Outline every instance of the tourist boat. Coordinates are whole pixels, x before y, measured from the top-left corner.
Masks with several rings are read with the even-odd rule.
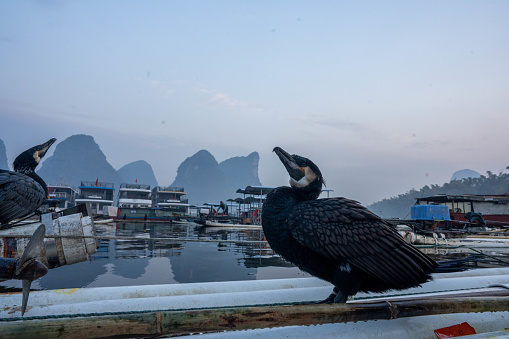
[[[90,206],[92,214],[97,215],[108,214],[104,212],[110,206],[114,206],[114,184],[106,182],[99,182],[97,179],[95,182],[89,181],[82,181],[79,187],[79,195],[76,199],[76,204],[88,203]]]
[[[152,207],[158,208],[162,208],[168,211],[170,211],[176,215],[182,216],[189,215],[189,210],[190,206],[188,203],[187,194],[182,187],[156,186],[151,190]]]
[[[182,218],[180,214],[176,213],[173,209],[167,208],[162,208],[152,207],[148,208],[142,207],[136,207],[132,208],[126,207],[108,207],[108,217],[117,220],[121,220],[135,222],[172,222],[176,220],[180,220]]]
[[[149,221],[162,222],[170,222],[177,221],[189,215],[190,206],[186,197],[187,194],[182,187],[167,187],[157,186],[151,189],[149,185],[131,184],[122,184],[120,188],[118,207],[108,207],[108,217],[118,220],[140,221],[145,222]]]
[[[46,204],[48,205],[47,208],[52,208],[56,210],[60,210],[67,209],[76,205],[76,197],[78,196],[78,192],[73,188],[68,186],[58,185],[48,185],[48,198],[43,205]]]
[[[120,185],[118,197],[118,208],[150,208],[152,205],[152,201],[150,198],[151,190],[149,185],[134,183],[136,184],[121,183]]]
[[[273,338],[346,337],[377,338],[381,336],[405,338],[436,338],[435,334],[446,331],[466,331],[482,333],[506,330],[509,313],[509,268],[487,268],[455,273],[434,274],[434,280],[417,288],[381,294],[359,294],[345,304],[319,305],[310,302],[322,299],[331,292],[331,285],[317,278],[307,278],[132,286],[33,291],[24,317],[20,317],[21,298],[19,293],[0,294],[0,324],[3,336],[11,338],[32,337],[44,338],[61,337],[91,338],[104,337],[167,337],[191,335],[207,338]]]

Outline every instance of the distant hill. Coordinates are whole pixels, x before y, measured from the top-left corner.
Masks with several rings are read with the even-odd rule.
[[[5,145],[2,139],[0,139],[0,169],[10,170],[9,169],[7,158],[7,155]]]
[[[229,185],[223,172],[220,170],[219,165],[213,156],[207,150],[201,150],[181,163],[177,170],[177,175],[171,186],[183,187],[188,194],[189,202],[193,204],[202,204],[207,202],[212,203],[217,203],[221,200],[225,200],[229,198],[233,195],[232,189]]]
[[[456,180],[460,180],[468,178],[477,178],[481,177],[481,174],[475,171],[468,169],[464,169],[462,170],[461,170],[454,172],[451,178],[451,181]]]
[[[256,151],[246,156],[234,157],[226,160],[220,163],[219,167],[226,177],[228,183],[235,191],[239,188],[244,188],[249,185],[256,186],[261,186],[258,174],[259,155]]]
[[[255,151],[246,157],[236,157],[226,160],[219,164],[213,156],[207,150],[201,150],[192,156],[186,159],[178,168],[176,177],[171,186],[183,187],[188,194],[189,202],[193,204],[216,203],[237,197],[235,192],[239,188],[244,188],[248,185],[261,185],[258,176],[258,169],[259,155]]]
[[[72,136],[56,145],[53,155],[44,160],[37,172],[50,186],[59,184],[78,187],[81,181],[88,181],[113,182],[117,193],[121,183],[135,183],[146,184],[153,187],[158,185],[150,164],[143,160],[132,162],[124,166],[117,171],[109,164],[104,154],[92,136],[80,134]],[[202,150],[187,159],[178,167],[177,174],[174,181],[170,186],[183,187],[188,194],[189,202],[193,204],[214,203],[237,197],[236,190],[251,185],[261,185],[258,175],[259,154],[255,151],[247,156],[241,156],[228,159],[219,164],[213,156],[207,150]],[[0,157],[2,151],[0,146]]]
[[[40,169],[37,173],[50,185],[55,185],[60,184],[79,187],[81,181],[90,181],[111,182],[115,184],[115,188],[118,190],[120,184],[123,180],[114,168],[107,162],[106,157],[92,137],[87,135],[74,135],[56,145],[53,155],[45,160],[42,164]]]
[[[117,172],[123,179],[125,183],[136,183],[150,185],[152,188],[159,185],[158,184],[154,174],[153,170],[150,164],[143,160],[139,160],[128,164],[117,170]]]

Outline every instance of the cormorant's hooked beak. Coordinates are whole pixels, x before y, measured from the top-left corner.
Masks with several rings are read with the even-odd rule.
[[[47,141],[47,142],[35,147],[35,151],[33,155],[34,159],[38,164],[45,155],[51,146],[56,140],[57,139],[53,138]]]
[[[47,141],[47,142],[40,145],[37,147],[39,148],[38,153],[39,158],[40,158],[44,157],[46,153],[54,142],[56,142],[56,140],[57,139],[53,138]]]
[[[275,147],[273,150],[278,156],[285,167],[291,178],[295,180],[295,181],[299,181],[301,179],[305,176],[305,168],[303,168],[297,165],[297,164],[291,155],[279,147]]]

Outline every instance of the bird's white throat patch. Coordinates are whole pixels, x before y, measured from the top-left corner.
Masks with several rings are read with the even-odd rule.
[[[33,156],[34,160],[38,163],[40,163],[41,159],[39,156],[39,153],[41,152],[37,151],[35,152],[34,152]]]
[[[299,188],[306,187],[318,178],[315,172],[308,167],[305,168],[304,176],[299,180],[298,181],[292,178],[290,178],[290,184],[292,187]]]

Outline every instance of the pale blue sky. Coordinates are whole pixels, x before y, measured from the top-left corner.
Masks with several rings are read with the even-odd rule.
[[[10,163],[20,151],[55,136],[60,142],[77,132],[92,135],[115,169],[135,160],[146,160],[152,165],[160,185],[172,183],[179,163],[201,149],[208,149],[218,161],[256,151],[260,152],[260,179],[265,186],[287,185],[287,174],[271,150],[275,145],[310,158],[320,167],[333,194],[357,199],[366,204],[430,184],[441,184],[449,180],[455,170],[469,168],[484,173],[488,170],[499,173],[509,164],[506,147],[509,143],[509,1],[358,1],[14,1],[0,0],[0,137],[5,142]]]

